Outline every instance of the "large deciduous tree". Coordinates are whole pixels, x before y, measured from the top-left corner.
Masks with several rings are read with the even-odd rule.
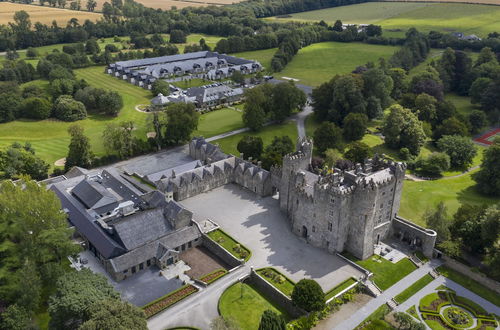
[[[497,138],[492,145],[485,150],[483,160],[479,171],[473,174],[473,179],[476,181],[478,190],[486,195],[500,196],[500,139]]]
[[[144,312],[140,309],[126,302],[115,299],[109,298],[92,305],[89,312],[90,316],[79,328],[79,330],[95,330],[106,329],[127,330],[131,329],[142,330],[147,330],[147,324]]]
[[[88,137],[84,135],[84,131],[82,127],[78,125],[73,125],[68,128],[68,132],[71,138],[69,146],[68,154],[66,158],[65,167],[66,172],[74,166],[88,168],[92,165],[93,154],[91,150],[90,141]]]
[[[251,156],[254,160],[259,159],[263,151],[263,143],[262,138],[245,135],[238,143],[237,148],[238,151],[243,154],[244,158],[248,159]]]
[[[450,238],[450,234],[449,227],[450,223],[448,219],[447,209],[444,203],[440,202],[437,206],[435,210],[427,210],[424,216],[426,223],[427,227],[432,229],[437,232],[437,241],[446,241]]]
[[[385,137],[385,141],[389,147],[399,149],[404,147],[409,149],[409,150],[413,155],[417,155],[425,141],[425,134],[421,123],[418,119],[416,115],[411,112],[412,111],[399,105],[394,105],[389,108],[389,115],[385,118],[382,131]]]
[[[167,143],[174,144],[184,142],[189,140],[193,131],[198,127],[199,114],[196,110],[193,104],[178,103],[168,106],[166,111],[167,115],[167,119],[165,137]]]
[[[301,279],[295,286],[292,293],[291,297],[294,304],[299,307],[309,312],[320,311],[324,309],[325,305],[325,296],[323,291],[320,285],[316,281],[309,279]]]
[[[4,150],[0,150],[0,171],[3,171],[3,177],[15,179],[23,175],[27,175],[36,180],[42,180],[47,178],[48,172],[50,165],[35,155],[35,150],[28,143],[23,146],[18,143],[13,143],[10,147]]]
[[[345,117],[344,121],[343,130],[343,134],[346,139],[350,141],[354,141],[362,139],[365,134],[367,128],[368,122],[368,118],[365,114],[357,113],[350,113]]]
[[[441,138],[437,143],[438,148],[450,156],[450,166],[456,168],[465,169],[471,165],[473,160],[477,153],[477,149],[473,142],[472,142],[470,138],[457,135],[446,135]]]
[[[323,122],[316,130],[314,133],[314,142],[317,148],[320,153],[324,153],[327,149],[334,148],[338,148],[342,146],[342,130],[334,124],[330,122]]]

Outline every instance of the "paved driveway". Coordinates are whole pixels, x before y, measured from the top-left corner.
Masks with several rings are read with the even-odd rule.
[[[295,281],[305,278],[315,279],[321,285],[324,290],[329,290],[351,276],[360,277],[362,273],[338,257],[310,245],[291,232],[287,218],[280,212],[278,200],[271,197],[259,198],[253,193],[237,185],[230,184],[185,200],[180,203],[194,213],[194,218],[201,220],[208,218],[216,222],[227,232],[244,245],[251,249],[252,257],[247,264],[257,267],[273,266]]]

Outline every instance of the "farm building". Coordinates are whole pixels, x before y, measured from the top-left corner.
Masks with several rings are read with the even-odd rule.
[[[234,72],[239,71],[244,74],[248,74],[260,71],[263,68],[259,62],[236,57],[209,51],[202,51],[190,53],[135,60],[122,61],[111,64],[106,68],[106,73],[127,81],[138,86],[148,89],[151,89],[153,82],[159,79],[163,79],[167,80],[188,75],[199,78],[215,80],[230,77]]]

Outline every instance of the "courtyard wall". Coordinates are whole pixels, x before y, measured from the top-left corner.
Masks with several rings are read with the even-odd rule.
[[[230,269],[240,266],[243,262],[235,257],[221,246],[210,238],[205,234],[202,234],[202,245],[206,247],[209,251],[218,257],[223,261],[229,265],[232,268]]]

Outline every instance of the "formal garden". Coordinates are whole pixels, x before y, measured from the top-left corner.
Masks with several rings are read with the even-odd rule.
[[[494,315],[489,314],[485,309],[476,303],[464,297],[458,295],[450,289],[446,290],[441,290],[423,297],[419,302],[418,309],[420,316],[430,328],[437,330],[446,329],[478,329],[491,330],[496,329],[498,324]]]
[[[207,236],[220,245],[235,257],[238,259],[242,259],[246,261],[250,259],[251,255],[251,251],[246,247],[242,245],[227,233],[221,229],[217,229],[208,233],[207,232]]]

